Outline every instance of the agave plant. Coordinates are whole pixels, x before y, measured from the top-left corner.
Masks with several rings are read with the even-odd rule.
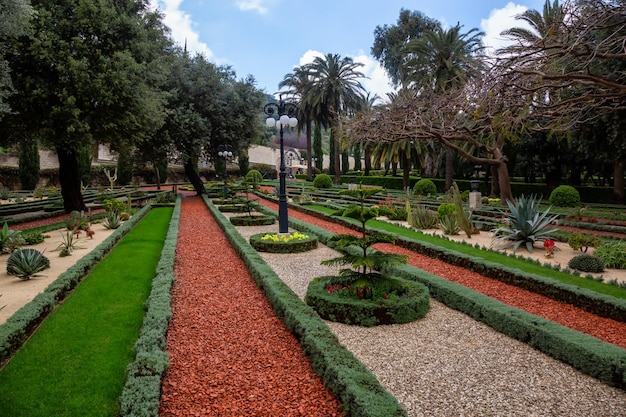
[[[116,211],[108,211],[103,221],[103,226],[108,229],[116,229],[120,227],[121,225],[121,219],[120,214]]]
[[[38,273],[50,267],[50,263],[49,259],[36,249],[30,248],[20,249],[10,255],[7,261],[7,274],[15,276],[23,280],[27,280],[34,276]]]
[[[548,226],[558,218],[558,215],[549,215],[550,207],[543,212],[541,212],[537,209],[536,196],[533,195],[527,198],[523,195],[514,202],[507,201],[509,212],[505,213],[506,224],[497,228],[492,230],[494,234],[494,240],[504,244],[504,248],[512,247],[515,252],[523,243],[529,252],[533,252],[533,246],[536,242],[545,241],[555,230]]]

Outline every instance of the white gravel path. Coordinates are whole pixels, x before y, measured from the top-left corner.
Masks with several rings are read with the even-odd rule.
[[[626,392],[606,385],[524,344],[506,336],[475,320],[432,299],[431,309],[424,319],[409,324],[380,326],[369,328],[327,322],[342,343],[358,357],[377,377],[383,386],[397,398],[411,417],[426,416],[505,416],[626,417]],[[262,253],[263,258],[274,270],[300,297],[304,297],[308,283],[314,277],[333,273],[332,269],[320,265],[320,261],[335,256],[336,252],[320,244],[319,249],[299,254],[274,254]],[[277,225],[258,227],[238,227],[239,232],[245,237],[264,232],[275,233],[279,229]]]

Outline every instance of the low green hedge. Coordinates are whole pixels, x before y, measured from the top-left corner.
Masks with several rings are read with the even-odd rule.
[[[213,205],[209,200],[205,198],[207,206],[227,236],[231,244],[243,260],[257,284],[265,293],[276,314],[298,338],[315,371],[322,379],[324,383],[343,403],[345,417],[402,417],[407,416],[406,412],[392,395],[382,387],[376,378],[353,354],[340,344],[336,336],[313,309],[305,304],[276,274],[263,260],[260,256]]]
[[[230,217],[230,221],[233,225],[238,226],[251,226],[270,225],[274,224],[276,219],[274,216],[266,215],[254,215],[250,216],[246,215],[244,216],[236,216]]]
[[[88,254],[79,259],[73,266],[63,273],[42,292],[7,319],[0,327],[0,365],[6,362],[23,344],[37,327],[59,303],[63,301],[88,273],[92,266],[103,258],[119,240],[131,230],[147,213],[152,208],[146,205],[134,215]]]
[[[408,323],[425,317],[429,309],[429,293],[427,288],[420,283],[393,277],[385,277],[385,279],[395,281],[408,292],[395,302],[381,305],[373,301],[343,298],[330,294],[326,291],[326,286],[334,277],[319,277],[310,282],[306,295],[305,300],[322,318],[337,322],[368,327],[384,324],[397,324]]]
[[[160,405],[161,383],[165,371],[169,366],[169,357],[167,353],[166,338],[170,319],[172,315],[171,306],[171,287],[175,280],[174,267],[181,208],[181,198],[179,194],[171,217],[169,229],[166,237],[157,268],[150,295],[146,303],[146,313],[135,347],[135,359],[127,368],[127,379],[120,397],[120,417],[158,417]]]
[[[305,238],[285,242],[283,241],[263,240],[263,237],[267,235],[267,233],[260,233],[250,237],[250,245],[256,250],[261,252],[278,253],[296,253],[308,251],[317,248],[318,244],[318,238],[314,235],[309,235]]]
[[[452,308],[460,311],[506,335],[528,344],[545,353],[572,366],[577,369],[610,385],[626,390],[626,349],[607,343],[596,338],[504,304],[485,295],[460,285],[408,265],[402,265],[383,272],[418,281],[427,286],[432,297]],[[290,218],[290,226],[308,233],[316,233],[323,244],[333,234],[321,228]],[[342,220],[333,218],[334,221]],[[582,293],[590,292],[581,290]]]

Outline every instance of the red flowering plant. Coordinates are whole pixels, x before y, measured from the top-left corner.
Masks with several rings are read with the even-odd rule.
[[[554,241],[550,239],[546,239],[543,245],[546,251],[545,256],[548,258],[552,258],[554,255],[554,251],[556,250],[556,246]]]

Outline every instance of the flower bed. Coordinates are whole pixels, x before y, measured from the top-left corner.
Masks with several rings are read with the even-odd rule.
[[[250,245],[256,250],[261,252],[280,253],[292,253],[303,252],[317,248],[318,244],[318,240],[316,236],[305,235],[298,232],[297,232],[286,235],[271,234],[263,233],[254,235],[250,237]]]

